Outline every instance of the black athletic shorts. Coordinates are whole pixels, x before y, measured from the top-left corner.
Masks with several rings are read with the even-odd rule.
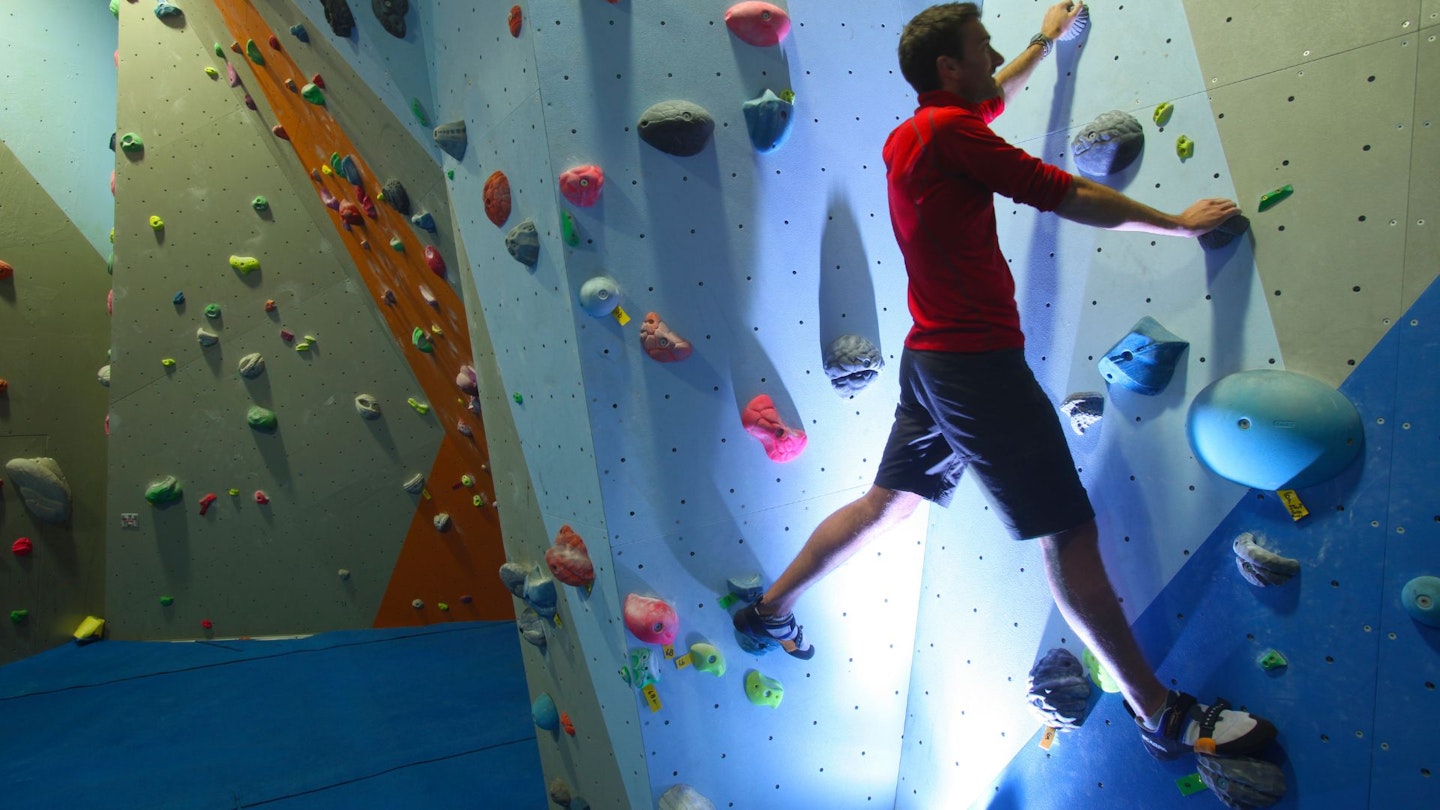
[[[1000,519],[1016,540],[1056,534],[1093,520],[1094,510],[1077,474],[1056,408],[1039,386],[1020,349],[968,354],[904,349],[900,366],[900,401],[875,481],[876,486],[915,493],[942,506],[948,506],[963,470],[971,468],[989,492]]]

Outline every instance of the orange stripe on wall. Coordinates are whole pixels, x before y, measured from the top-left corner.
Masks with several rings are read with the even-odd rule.
[[[494,486],[487,464],[488,450],[481,418],[467,409],[467,397],[453,381],[460,367],[473,361],[462,298],[448,280],[435,276],[423,258],[424,245],[408,219],[377,199],[380,185],[361,154],[325,107],[310,104],[284,84],[288,77],[299,87],[310,82],[286,52],[268,46],[272,32],[249,0],[215,0],[231,33],[241,45],[252,39],[260,48],[266,64],[256,65],[243,55],[227,57],[248,66],[259,91],[263,92],[303,166],[313,172],[328,164],[331,153],[354,156],[370,199],[375,200],[378,217],[347,228],[336,211],[326,209],[386,325],[401,346],[435,418],[446,430],[374,622],[377,627],[423,624],[437,621],[514,618],[513,600],[498,579],[497,571],[505,559],[498,517],[492,505]],[[342,201],[359,202],[356,191],[343,177],[321,173],[312,190],[318,197],[322,185]],[[431,355],[412,347],[411,335],[415,326],[430,331],[438,325]],[[410,418],[406,403],[385,403],[390,418]],[[443,533],[434,528],[433,518],[443,511],[451,516],[451,527]],[[421,283],[432,289],[439,307],[428,306],[418,290]],[[471,500],[476,493],[484,494],[488,505],[477,508]],[[473,437],[464,437],[456,428],[462,422],[470,426]],[[449,273],[467,272],[448,256]],[[473,489],[460,484],[462,474],[474,478]],[[385,290],[394,291],[396,304],[384,303]],[[404,252],[390,248],[392,237],[403,242]],[[411,606],[415,598],[424,601],[422,609]]]

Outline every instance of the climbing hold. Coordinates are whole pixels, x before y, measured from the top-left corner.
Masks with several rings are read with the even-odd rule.
[[[265,369],[265,362],[262,356],[258,353],[250,353],[243,356],[239,361],[238,366],[238,370],[241,376],[247,378],[252,379],[259,376]]]
[[[269,206],[268,199],[262,195],[254,198],[251,204],[253,209],[258,212],[264,212],[269,210]]]
[[[429,211],[416,214],[411,217],[411,224],[430,233],[437,233],[437,226],[433,216]]]
[[[303,24],[291,25],[289,31],[295,38],[303,43],[307,43],[310,41],[308,31]]]
[[[363,224],[363,213],[359,206],[354,202],[348,200],[341,202],[338,212],[344,224],[351,226]]]
[[[520,634],[525,641],[539,648],[543,649],[548,645],[544,629],[545,622],[533,608],[526,607],[517,618],[517,623]]]
[[[759,706],[767,706],[777,709],[784,695],[784,688],[778,680],[765,676],[755,670],[750,670],[746,675],[744,684],[747,697],[752,704]]]
[[[467,488],[473,487],[475,482],[473,476],[468,474],[463,474],[460,478],[460,484]]]
[[[314,105],[321,106],[325,106],[326,102],[324,91],[312,82],[304,85],[300,91],[301,96],[308,102]]]
[[[790,29],[791,21],[786,11],[773,4],[766,2],[749,1],[736,4],[726,11],[725,22],[730,31],[738,38],[748,44],[759,47],[766,47],[775,45],[784,40]]]
[[[1161,102],[1154,110],[1152,116],[1154,123],[1158,126],[1163,126],[1169,121],[1174,109],[1174,105],[1170,102]]]
[[[203,516],[206,514],[209,508],[218,498],[214,493],[208,493],[199,500],[199,514]]]
[[[715,806],[712,802],[689,785],[679,784],[673,786],[660,796],[658,803],[658,810],[715,810]]]
[[[515,4],[509,11],[507,20],[509,29],[512,37],[518,38],[520,34],[523,22],[523,12],[521,6]]]
[[[1092,680],[1101,690],[1107,693],[1118,693],[1120,689],[1119,683],[1108,673],[1095,655],[1087,647],[1082,654],[1082,661]]]
[[[561,711],[560,718],[560,725],[567,735],[571,736],[575,736],[576,732],[573,722],[567,713]]]
[[[1273,671],[1288,667],[1288,661],[1278,650],[1270,649],[1259,659],[1259,665],[1266,671]]]
[[[248,92],[244,94],[243,102],[248,109],[253,110],[257,110],[257,106],[252,96]]]
[[[1248,218],[1240,214],[1235,214],[1227,219],[1213,230],[1199,236],[1198,240],[1204,249],[1211,250],[1222,248],[1249,229],[1250,225]]]
[[[172,368],[176,366],[177,362],[174,358],[161,358],[162,365],[166,368]]]
[[[742,424],[747,432],[761,442],[768,457],[773,461],[780,463],[788,462],[798,457],[803,451],[807,443],[807,435],[801,430],[788,427],[781,419],[770,396],[762,393],[751,400],[741,414]]]
[[[478,378],[475,369],[469,364],[462,365],[457,373],[455,380],[457,387],[463,392],[473,396],[478,394]]]
[[[326,20],[335,34],[340,37],[348,37],[354,27],[354,18],[346,0],[321,0]]]
[[[230,266],[244,275],[260,269],[260,263],[258,259],[254,257],[232,255],[228,258]],[[261,196],[256,200],[264,205],[256,205],[256,210],[264,210],[268,205]]]
[[[487,179],[483,188],[483,198],[484,208],[487,216],[497,227],[502,226],[509,218],[511,211],[511,191],[508,179],[501,171],[495,171]]]
[[[625,626],[635,637],[648,644],[668,645],[672,643],[678,630],[678,616],[671,605],[658,598],[642,596],[632,593],[626,596],[623,606]]]
[[[1031,710],[1045,725],[1062,730],[1072,730],[1082,725],[1091,691],[1091,685],[1079,660],[1066,649],[1057,647],[1049,651],[1033,665],[1028,678],[1028,703]]]
[[[537,262],[540,248],[538,233],[532,220],[527,219],[516,226],[507,234],[505,241],[507,249],[514,259],[523,264],[532,266]]]
[[[356,161],[353,155],[346,155],[339,161],[339,165],[336,170],[338,174],[344,177],[350,184],[358,187],[362,185],[362,177]]]
[[[233,88],[241,85],[241,80],[239,75],[233,65],[227,62],[226,67],[228,86]]]
[[[33,550],[33,542],[27,537],[20,537],[12,543],[11,550],[15,556],[29,556]]]
[[[716,646],[703,642],[696,642],[690,646],[690,654],[693,666],[699,671],[708,673],[718,677],[724,674],[726,667],[726,663],[722,652]]]
[[[56,524],[65,522],[70,516],[72,499],[70,486],[57,461],[49,457],[14,458],[6,463],[5,470],[28,510],[38,519],[45,523]]]
[[[410,202],[406,190],[401,182],[396,179],[391,179],[383,185],[380,197],[388,204],[398,212],[407,216],[411,213]]]
[[[1073,140],[1071,149],[1076,167],[1084,174],[1092,176],[1105,176],[1124,170],[1138,157],[1143,148],[1144,136],[1142,127],[1135,118],[1122,111],[1112,110],[1101,115],[1081,129]]]
[[[0,259],[0,280],[7,280],[13,278],[14,272],[14,266]],[[111,258],[112,273],[113,275],[113,254],[111,254],[112,260]]]
[[[611,313],[620,304],[621,292],[618,284],[614,279],[607,276],[597,276],[588,280],[583,284],[579,293],[579,300],[582,308],[590,315],[596,317],[602,317]]]
[[[137,133],[130,132],[122,136],[119,141],[121,149],[125,152],[135,154],[144,152],[145,146],[143,140]]]
[[[620,673],[622,677],[632,688],[639,689],[658,682],[660,678],[659,660],[648,647],[629,649],[627,664],[621,667]]]
[[[245,54],[243,48],[238,41],[232,40],[229,47],[231,51],[239,55]]]
[[[423,415],[427,414],[431,407],[426,403],[422,402],[414,397],[409,398],[407,398],[407,402],[418,414]]]
[[[532,702],[532,718],[536,726],[547,731],[553,731],[558,730],[560,724],[558,711],[553,699],[548,693],[543,693]]]
[[[162,20],[169,18],[183,15],[183,11],[175,5],[162,0],[158,0],[154,12],[155,16]]]
[[[560,192],[567,201],[579,207],[589,207],[594,205],[598,200],[604,185],[604,171],[597,165],[580,165],[567,170],[559,176]]]
[[[409,8],[408,0],[372,0],[372,11],[385,29],[397,38],[404,39],[406,32],[406,23],[404,17]]]
[[[423,328],[419,327],[415,327],[412,332],[412,345],[423,353],[433,353],[433,344],[429,336]]]
[[[173,502],[181,498],[183,494],[183,487],[177,478],[172,475],[166,475],[152,482],[145,491],[145,500],[154,505],[158,505]]]
[[[164,229],[164,221],[159,215],[152,215],[149,219],[150,227],[157,232]]]
[[[168,607],[174,604],[174,597],[170,596],[161,596],[159,599],[159,603],[163,606]]]
[[[257,65],[264,65],[265,61],[262,53],[256,44],[253,39],[248,39],[245,45],[245,52],[249,59]]]
[[[357,202],[363,210],[366,216],[372,219],[378,219],[378,211],[374,203],[362,187],[356,184],[355,189],[357,198]]]
[[[403,489],[410,494],[420,494],[424,488],[425,479],[422,473],[416,473],[403,484]]]
[[[692,156],[703,150],[714,129],[714,121],[710,114],[700,106],[684,100],[671,100],[654,104],[644,112],[637,123],[637,129],[642,140],[651,146],[665,153],[681,157]]]
[[[283,140],[289,140],[288,133],[282,125],[276,124],[271,129],[272,133],[274,136]]]
[[[111,382],[111,366],[108,364],[101,367],[97,373],[97,378],[101,385],[105,387],[109,387]]]
[[[1236,537],[1231,546],[1236,556],[1236,565],[1242,576],[1251,584],[1261,587],[1284,584],[1300,572],[1300,564],[1297,560],[1280,556],[1262,547],[1251,532],[1243,532]]]
[[[550,618],[556,614],[558,596],[554,578],[535,569],[531,570],[521,564],[508,562],[501,566],[499,573],[503,583],[512,594],[521,599],[543,617]]]
[[[26,609],[18,609],[10,611],[10,618],[12,622],[17,625],[23,623],[27,618],[30,612]]]
[[[515,392],[512,397],[513,401],[518,405],[524,402],[523,395],[519,392]]]
[[[574,247],[579,245],[580,239],[577,226],[572,215],[567,211],[562,211],[562,238],[567,245]]]
[[[1197,752],[1196,757],[1200,778],[1223,803],[1232,808],[1257,808],[1273,806],[1282,799],[1286,790],[1284,773],[1280,767],[1268,761],[1247,757],[1220,757]]]
[[[1176,150],[1178,157],[1182,160],[1188,159],[1194,156],[1195,145],[1193,140],[1187,136],[1182,134],[1177,137],[1176,144]]]
[[[437,608],[442,612],[448,612],[450,608],[448,604],[444,602],[437,603]]]
[[[388,289],[383,292],[382,298],[387,305],[394,305],[397,303],[397,299],[393,291]]]
[[[326,84],[321,74],[317,73],[312,75],[311,82],[323,90],[326,88]]]
[[[253,499],[257,505],[263,505],[268,504],[270,500],[264,492],[260,490],[256,490],[253,494]]]
[[[582,538],[567,525],[562,525],[554,539],[552,546],[545,551],[546,564],[557,580],[567,585],[589,588],[596,579],[592,561]]]
[[[836,393],[845,396],[863,390],[877,377],[885,362],[878,347],[866,337],[851,334],[838,336],[827,347],[823,361],[824,370]]]
[[[451,518],[449,514],[445,512],[440,512],[433,517],[432,521],[434,526],[437,531],[444,532],[450,527],[451,522]]]
[[[1104,405],[1104,395],[1094,392],[1081,392],[1069,395],[1061,404],[1060,409],[1069,419],[1072,429],[1077,435],[1083,435],[1102,420]]]
[[[210,303],[205,307],[204,312],[206,317],[213,320],[221,317],[222,311],[220,305],[217,303]]]
[[[419,610],[424,608],[424,600],[417,598],[412,600],[411,604],[412,608]]]
[[[263,305],[264,312],[274,312],[277,308],[277,302],[273,299],[267,299]]]
[[[1187,416],[1187,435],[1197,458],[1217,475],[1245,486],[1263,490],[1296,489],[1320,483],[1342,472],[1360,453],[1364,445],[1364,431],[1358,411],[1350,401],[1327,384],[1295,372],[1263,369],[1239,372],[1219,379],[1197,394]]]
[[[365,393],[361,393],[354,398],[354,405],[357,412],[364,419],[371,420],[379,418],[382,414],[382,410],[377,398],[370,394]]]
[[[763,595],[764,589],[762,579],[758,573],[727,578],[727,588],[730,594],[740,601],[747,603],[752,603],[756,601]]]
[[[198,343],[203,347],[208,347],[216,345],[219,341],[219,336],[215,333],[208,330],[203,327],[198,327],[196,335]]]
[[[745,102],[742,107],[751,142],[760,153],[769,153],[783,144],[788,137],[793,123],[793,103],[776,95],[773,91],[766,89],[760,97]]]
[[[469,425],[468,425],[462,421],[458,421],[456,427],[457,432],[466,437],[473,437],[473,432]],[[474,496],[477,499],[476,506],[482,505],[478,500],[480,496]]]
[[[397,252],[404,252],[405,249],[403,241],[398,237],[392,237],[389,242],[390,247]]]
[[[1151,317],[1145,316],[1140,319],[1126,336],[1105,353],[1097,365],[1101,375],[1108,381],[1140,394],[1151,396],[1158,395],[1171,380],[1180,356],[1188,346],[1188,342],[1171,333]]]
[[[1259,202],[1258,211],[1263,212],[1268,210],[1287,198],[1292,195],[1294,190],[1293,185],[1288,184],[1263,194]]]
[[[645,353],[656,361],[663,363],[681,361],[689,357],[693,350],[691,343],[670,330],[657,313],[648,312],[640,328],[640,340]]]
[[[1402,589],[1401,602],[1405,610],[1414,621],[1433,627],[1440,627],[1440,578],[1433,576],[1420,576],[1410,580]]]
[[[432,135],[437,145],[445,152],[458,161],[463,159],[468,143],[465,120],[458,120],[434,128]],[[418,101],[416,106],[418,112]]]
[[[253,405],[247,411],[246,420],[250,427],[265,432],[273,432],[277,426],[277,417],[274,411],[258,405]]]

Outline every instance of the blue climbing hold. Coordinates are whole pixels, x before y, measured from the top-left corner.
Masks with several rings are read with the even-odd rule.
[[[1180,356],[1190,344],[1166,329],[1151,317],[1145,316],[1113,347],[1100,360],[1098,366],[1100,373],[1108,381],[1140,394],[1151,396],[1159,394],[1171,380]]]
[[[302,43],[307,43],[310,41],[308,31],[303,24],[297,24],[290,27],[290,33]]]
[[[532,703],[532,716],[535,726],[548,731],[554,731],[558,729],[560,724],[559,714],[555,703],[548,693],[543,693]]]
[[[437,231],[437,226],[433,216],[430,212],[426,211],[412,216],[411,221],[413,225],[433,234]]]
[[[1207,386],[1194,398],[1187,419],[1187,435],[1197,458],[1220,477],[1257,489],[1276,490],[1309,486],[1334,477],[1351,464],[1363,447],[1364,435],[1359,412],[1342,394],[1318,380],[1294,372],[1264,369],[1233,373]]]
[[[352,155],[346,155],[340,162],[340,172],[352,185],[359,186],[362,184],[362,178],[356,162]]]
[[[177,306],[183,305],[185,302],[185,294],[181,291],[177,291],[172,298],[172,303]]]
[[[793,121],[793,104],[767,89],[760,97],[743,103],[743,111],[751,141],[759,152],[768,153],[782,145],[788,137]]]
[[[1440,627],[1440,578],[1432,576],[1420,576],[1409,581],[1402,590],[1402,604],[1407,613],[1417,622],[1433,627]]]
[[[174,5],[163,1],[157,3],[154,12],[155,16],[160,19],[182,15],[183,13],[181,9]]]

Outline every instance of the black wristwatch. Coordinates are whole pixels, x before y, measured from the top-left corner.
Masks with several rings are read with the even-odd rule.
[[[1053,41],[1042,33],[1036,33],[1029,42],[1029,45],[1039,44],[1042,49],[1042,59],[1049,56],[1053,47]]]

